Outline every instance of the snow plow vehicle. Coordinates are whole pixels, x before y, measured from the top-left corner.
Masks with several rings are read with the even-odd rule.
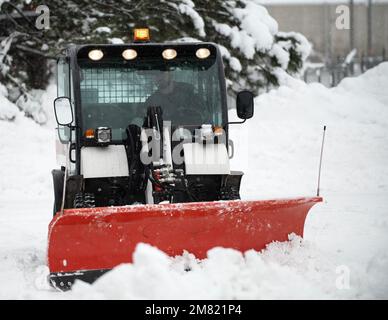
[[[323,200],[319,197],[307,197],[259,201],[244,201],[240,199],[240,188],[243,172],[231,171],[229,162],[232,146],[229,140],[229,125],[237,123],[228,121],[226,86],[222,58],[217,45],[203,42],[187,43],[149,43],[148,29],[136,29],[134,42],[129,44],[70,46],[58,61],[58,95],[53,104],[58,127],[57,158],[61,168],[52,171],[54,188],[54,216],[49,226],[47,251],[50,283],[61,290],[69,289],[76,279],[91,282],[119,264],[132,262],[132,255],[138,243],[149,243],[171,256],[181,255],[185,249],[201,260],[212,247],[219,246],[237,249],[243,252],[250,249],[260,250],[273,241],[286,241],[290,232],[303,236],[304,223],[311,206]],[[244,122],[254,115],[253,93],[241,90],[236,99],[237,116]]]

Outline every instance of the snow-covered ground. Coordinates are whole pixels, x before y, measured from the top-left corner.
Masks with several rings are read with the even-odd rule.
[[[51,218],[53,200],[50,170],[55,167],[54,125],[40,126],[18,114],[14,122],[0,121],[0,290],[0,299],[19,298],[25,299],[124,298],[135,299],[204,298],[268,299],[291,298],[334,299],[351,298],[388,298],[388,167],[388,62],[357,78],[346,79],[336,88],[328,89],[318,84],[308,84],[285,77],[281,87],[257,98],[255,116],[243,125],[232,127],[231,136],[234,141],[236,156],[232,163],[233,167],[244,171],[242,194],[244,199],[256,199],[315,194],[320,147],[323,125],[327,125],[327,130],[321,189],[325,202],[312,208],[306,222],[304,240],[291,235],[289,242],[271,244],[262,252],[249,251],[244,255],[231,249],[215,248],[208,252],[208,259],[199,262],[189,254],[170,259],[155,248],[140,244],[134,256],[134,264],[120,266],[99,279],[94,285],[76,284],[72,292],[62,293],[52,289],[46,284],[47,269],[45,265],[47,226]],[[51,106],[54,91],[53,87],[40,98],[44,104]],[[193,271],[183,271],[189,265]]]

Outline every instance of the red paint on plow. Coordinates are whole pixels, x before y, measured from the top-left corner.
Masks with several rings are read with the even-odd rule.
[[[137,244],[141,242],[150,244],[172,256],[181,255],[185,249],[200,259],[206,258],[207,250],[217,246],[239,250],[243,252],[250,249],[261,250],[269,243],[275,241],[287,241],[290,232],[302,236],[306,217],[311,207],[323,199],[319,197],[255,201],[230,201],[151,205],[139,205],[120,207],[89,208],[64,210],[63,214],[58,213],[49,224],[48,261],[50,272],[74,272],[78,270],[90,270],[111,269],[120,264],[132,262],[132,255]]]

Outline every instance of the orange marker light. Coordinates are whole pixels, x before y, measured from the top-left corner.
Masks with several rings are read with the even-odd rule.
[[[134,29],[134,41],[150,41],[150,33],[148,28],[137,28],[139,29]]]
[[[85,132],[85,138],[89,139],[93,139],[95,136],[94,129],[87,129]]]
[[[215,126],[213,129],[214,135],[217,136],[221,136],[224,132],[224,131],[223,127],[219,126]]]

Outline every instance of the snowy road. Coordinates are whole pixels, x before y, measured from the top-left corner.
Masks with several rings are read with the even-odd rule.
[[[32,121],[21,117],[14,123],[0,122],[0,135],[8,138],[0,142],[1,175],[0,182],[0,298],[44,298],[55,299],[78,298],[127,298],[131,299],[174,298],[246,298],[250,299],[287,298],[388,298],[388,171],[386,166],[388,155],[388,64],[384,64],[357,79],[348,79],[337,88],[330,90],[318,85],[306,85],[295,81],[257,99],[255,118],[242,126],[232,129],[232,136],[237,146],[233,166],[246,172],[242,194],[245,199],[303,195],[315,193],[322,124],[328,125],[322,180],[322,193],[326,201],[314,207],[307,218],[304,240],[293,237],[290,242],[271,244],[268,249],[260,253],[250,252],[244,256],[232,250],[212,249],[207,260],[199,262],[189,255],[170,259],[156,249],[146,246],[140,246],[135,254],[134,264],[121,266],[107,274],[92,286],[80,283],[69,293],[59,293],[49,288],[45,280],[47,273],[45,258],[47,226],[51,218],[52,202],[50,170],[55,166],[53,133],[50,128],[37,126]],[[186,265],[191,265],[192,272],[183,272]],[[254,147],[246,141],[254,135]]]

